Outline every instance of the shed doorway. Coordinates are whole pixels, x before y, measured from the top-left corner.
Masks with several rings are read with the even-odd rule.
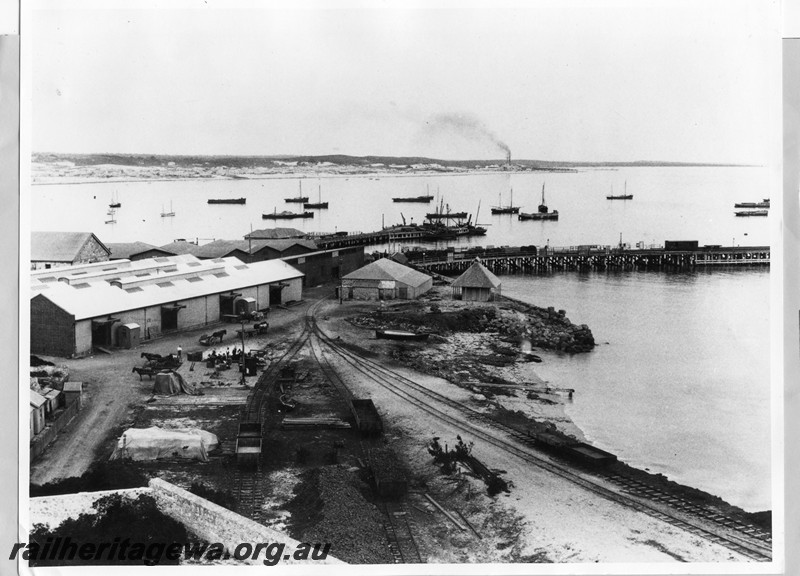
[[[270,306],[282,304],[282,290],[283,286],[279,285],[269,285],[269,302]]]
[[[120,320],[113,318],[106,320],[92,320],[92,346],[109,347],[113,346],[112,325]]]

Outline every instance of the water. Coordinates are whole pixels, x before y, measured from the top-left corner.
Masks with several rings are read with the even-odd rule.
[[[571,356],[548,354],[536,370],[548,382],[577,389],[567,412],[591,442],[611,451],[630,464],[668,475],[670,479],[708,491],[750,511],[770,509],[770,397],[768,271],[754,269],[673,274],[649,272],[606,273],[597,272],[501,277],[503,293],[538,305],[565,309],[573,322],[589,324],[599,346],[591,353]]]
[[[303,179],[303,195],[330,202],[330,209],[316,211],[313,220],[262,221],[263,212],[301,209],[299,204],[285,204],[283,199],[298,194],[298,179],[203,180],[32,186],[31,206],[34,230],[94,231],[103,243],[141,241],[160,246],[178,238],[207,240],[242,238],[251,228],[292,227],[307,231],[372,231],[401,221],[401,211],[407,221],[420,222],[434,204],[397,204],[391,197],[439,194],[454,211],[471,211],[488,230],[485,237],[458,240],[459,244],[560,246],[619,243],[661,244],[665,240],[697,240],[702,244],[768,245],[768,218],[735,218],[733,203],[767,198],[768,172],[765,168],[697,168],[584,169],[578,172],[401,177],[332,177]],[[703,489],[750,510],[770,509],[769,458],[768,271],[716,270],[710,273],[678,274],[642,273],[569,273],[529,277],[503,277],[504,292],[541,305],[566,309],[571,320],[590,325],[600,345],[593,353],[568,358],[550,357],[538,367],[546,380],[578,389],[569,413],[591,441],[618,454],[623,460]],[[489,214],[490,206],[508,203],[510,189],[523,211],[535,211],[545,182],[547,204],[561,214],[558,222],[519,222],[515,216]],[[104,224],[112,193],[122,202],[114,224]],[[247,205],[207,205],[207,199],[247,197]],[[620,194],[626,182],[633,201],[607,201],[611,187]],[[171,207],[176,216],[161,218],[161,212]]]
[[[438,193],[453,210],[476,214],[479,223],[488,227],[487,236],[460,240],[461,244],[494,245],[537,245],[618,244],[621,233],[624,243],[662,244],[664,240],[698,240],[702,244],[768,245],[769,241],[768,218],[735,218],[733,204],[737,201],[755,201],[767,196],[768,171],[763,168],[628,168],[617,170],[585,170],[574,173],[539,173],[401,177],[336,177],[303,179],[303,193],[316,203],[318,197],[330,202],[329,210],[315,210],[313,220],[261,220],[262,213],[300,210],[300,204],[285,204],[284,198],[298,195],[298,178],[243,180],[202,180],[33,186],[31,207],[37,230],[93,230],[105,242],[142,241],[161,246],[175,239],[241,238],[252,228],[286,226],[308,231],[372,231],[401,222],[401,213],[408,221],[421,222],[435,204],[392,203],[391,197]],[[513,187],[515,205],[521,205],[523,211],[536,211],[544,182],[549,209],[560,211],[559,222],[519,221],[515,215],[490,215],[490,209],[502,194],[502,205],[507,204]],[[123,206],[116,213],[116,224],[105,224],[109,202],[115,192]],[[207,205],[207,198],[247,198],[247,205]],[[621,193],[626,180],[633,201],[605,200],[613,184],[615,193]],[[159,217],[172,206],[175,217]]]

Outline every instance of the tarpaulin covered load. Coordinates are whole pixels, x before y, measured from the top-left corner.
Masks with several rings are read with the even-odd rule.
[[[132,428],[125,431],[119,439],[111,459],[152,460],[171,458],[192,459],[204,462],[208,461],[207,453],[218,447],[219,443],[215,434],[199,429],[165,429],[156,427],[140,429]]]
[[[182,376],[176,372],[163,372],[155,375],[155,380],[153,388],[153,394],[160,395],[174,395],[182,393],[193,395],[197,395],[201,393],[196,390],[184,380]]]

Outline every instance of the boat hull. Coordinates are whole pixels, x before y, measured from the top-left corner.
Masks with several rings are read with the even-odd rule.
[[[306,203],[309,201],[309,197],[304,197],[300,196],[302,197],[286,198],[284,200],[285,202],[290,203]]]
[[[237,198],[235,199],[208,199],[208,204],[239,204],[241,205],[246,204],[246,198]]]
[[[490,212],[493,214],[518,214],[520,209],[519,207],[506,207],[496,208],[492,207]]]
[[[548,220],[553,221],[557,221],[559,217],[558,211],[543,213],[520,213],[517,218],[522,221],[527,220],[534,220],[543,221]]]
[[[402,197],[392,198],[393,202],[418,203],[428,203],[433,200],[433,196],[421,196],[417,197],[407,197],[409,198]]]
[[[304,209],[327,209],[329,203],[327,202],[321,202],[319,203],[304,203],[303,205]]]
[[[278,214],[273,213],[271,214],[262,214],[262,219],[282,220],[285,219],[298,219],[313,218],[314,215],[313,212],[302,212],[304,213]]]
[[[611,195],[605,197],[609,200],[629,200],[633,199],[633,195],[632,194],[630,195],[615,195],[617,196]]]
[[[381,339],[416,341],[424,341],[429,337],[429,333],[419,333],[397,330],[376,330],[376,338]]]
[[[737,217],[768,216],[768,210],[752,210],[750,211],[744,211],[734,212]]]

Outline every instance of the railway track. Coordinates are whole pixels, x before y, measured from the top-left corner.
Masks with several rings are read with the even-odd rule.
[[[758,527],[738,521],[709,508],[671,494],[632,477],[582,469],[563,464],[545,455],[535,447],[531,437],[461,403],[418,384],[399,373],[344,347],[340,343],[326,335],[318,326],[314,316],[317,304],[307,312],[307,325],[313,337],[341,360],[383,388],[441,420],[539,467],[547,470],[606,498],[632,508],[760,562],[770,561],[772,557],[771,535]],[[501,437],[472,423],[479,423],[494,432],[501,432]],[[442,410],[443,405],[457,412],[457,416]]]
[[[389,549],[396,564],[424,563],[420,550],[413,536],[412,526],[409,520],[408,513],[404,506],[396,502],[386,502],[383,507],[387,520],[384,525],[389,545]]]

